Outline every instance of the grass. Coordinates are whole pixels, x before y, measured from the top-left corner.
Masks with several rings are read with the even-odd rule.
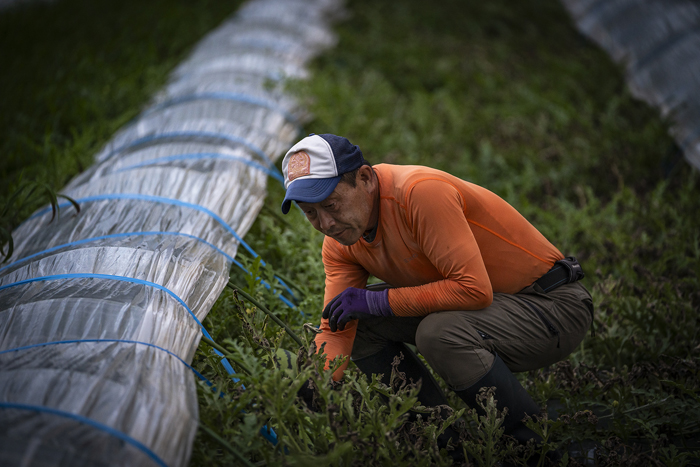
[[[579,465],[594,446],[597,465],[698,465],[700,429],[698,318],[700,306],[700,178],[681,158],[657,112],[632,98],[625,88],[621,70],[576,32],[561,5],[553,0],[479,2],[448,0],[441,2],[351,0],[348,5],[351,16],[337,27],[340,43],[313,63],[313,81],[290,84],[315,117],[306,127],[307,132],[343,134],[360,146],[369,161],[432,165],[489,188],[513,204],[565,253],[581,259],[596,306],[596,337],[589,337],[565,362],[519,376],[532,395],[560,417],[535,423],[552,445],[570,451],[569,465]],[[207,345],[202,343],[193,364],[226,394],[223,398],[202,384],[199,392],[202,429],[196,439],[191,465],[240,465],[242,456],[255,465],[449,465],[447,454],[437,450],[436,438],[447,423],[459,419],[465,447],[487,466],[512,455],[528,456],[503,440],[488,393],[483,397],[492,417],[477,421],[452,394],[453,413],[441,415],[428,411],[410,424],[403,416],[415,401],[415,387],[397,377],[390,389],[351,370],[342,383],[332,383],[308,344],[320,319],[323,276],[320,252],[321,239],[296,210],[282,220],[277,213],[284,191],[271,180],[268,204],[245,239],[274,269],[242,256],[251,271],[273,284],[275,272],[291,278],[299,288],[299,311],[287,308],[258,282],[233,271],[232,282],[285,322],[306,344],[302,349],[262,311],[227,288],[204,323],[239,372],[239,384],[230,380]],[[169,71],[199,37],[218,23],[235,5],[157,1],[148,3],[64,1],[48,4],[35,4],[0,14],[0,27],[5,66],[0,75],[0,169],[2,201],[8,199],[23,178],[59,188],[91,162],[92,154],[162,86]],[[295,400],[296,390],[310,377],[315,380],[315,414]],[[258,433],[265,425],[274,428],[280,441],[275,449]]]
[[[159,0],[140,2],[134,0],[116,1],[63,0],[56,2],[27,2],[0,12],[0,40],[2,44],[0,78],[0,206],[4,206],[24,180],[45,183],[58,190],[75,175],[91,165],[94,154],[122,126],[139,112],[155,92],[163,86],[171,69],[182,60],[193,45],[232,12],[240,2],[220,2],[209,0],[195,3],[179,0]],[[23,206],[20,218],[26,217],[46,200],[38,199]]]

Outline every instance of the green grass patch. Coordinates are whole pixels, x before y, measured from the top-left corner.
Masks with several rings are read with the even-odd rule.
[[[0,12],[0,40],[2,44],[0,76],[0,207],[4,206],[23,181],[43,182],[58,190],[73,177],[92,164],[94,155],[118,129],[138,114],[153,94],[165,84],[169,71],[183,59],[194,44],[235,10],[241,2],[158,0],[143,2],[132,0],[117,1],[62,0],[54,2],[26,2]],[[14,227],[47,199],[37,198],[21,206],[19,215],[10,219],[2,218],[3,227]]]

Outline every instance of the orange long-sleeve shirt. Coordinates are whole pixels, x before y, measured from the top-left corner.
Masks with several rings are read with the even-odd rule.
[[[396,287],[389,291],[389,303],[396,316],[422,316],[441,310],[476,310],[489,306],[494,292],[515,293],[534,282],[564,256],[547,239],[507,202],[488,190],[438,170],[419,166],[400,166],[381,164],[373,167],[378,178],[380,194],[379,222],[375,239],[370,243],[362,239],[350,246],[344,246],[329,237],[325,238],[322,251],[326,280],[323,306],[348,287],[364,288],[370,274]],[[325,352],[330,360],[339,355],[350,356],[358,321],[350,321],[343,331],[330,332],[328,321],[324,319],[315,341],[319,347],[325,342]],[[346,363],[333,376],[337,380],[342,376]]]

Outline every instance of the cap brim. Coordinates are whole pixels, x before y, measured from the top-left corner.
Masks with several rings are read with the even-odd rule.
[[[335,189],[342,176],[335,177],[319,179],[297,179],[290,184],[281,207],[283,214],[287,214],[290,209],[292,201],[314,203],[322,201],[328,197]]]

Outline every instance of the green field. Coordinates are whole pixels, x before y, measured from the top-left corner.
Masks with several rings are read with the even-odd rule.
[[[441,2],[349,0],[347,18],[336,25],[340,43],[313,62],[313,80],[289,85],[315,117],[303,128],[306,132],[342,134],[361,147],[370,163],[424,164],[445,170],[497,192],[533,222],[563,253],[581,259],[596,307],[596,337],[589,337],[567,361],[519,377],[535,399],[561,416],[537,423],[551,446],[570,452],[569,465],[578,465],[595,446],[596,465],[700,465],[699,335],[700,285],[700,177],[681,157],[657,111],[633,99],[625,88],[622,71],[575,30],[561,4],[552,0],[478,2],[449,0]],[[58,188],[87,165],[98,148],[144,104],[191,45],[236,7],[213,2],[194,6],[184,2],[108,2],[97,11],[92,2],[63,1],[0,13],[0,39],[6,44],[0,80],[0,197],[7,199],[22,172],[27,180],[42,180]],[[226,289],[204,324],[225,348],[242,381],[233,384],[204,343],[193,364],[228,395],[222,398],[202,384],[199,392],[202,429],[195,442],[192,465],[244,465],[240,455],[254,465],[449,465],[447,454],[436,449],[435,438],[441,426],[426,413],[421,423],[407,424],[402,416],[415,402],[415,387],[386,388],[350,370],[342,384],[329,384],[329,374],[317,370],[319,362],[302,349],[299,368],[276,371],[278,347],[297,353],[298,345],[258,309]],[[313,336],[304,323],[319,324],[324,277],[320,256],[321,238],[295,209],[283,219],[278,210],[284,192],[272,179],[266,207],[245,239],[272,266],[258,270],[258,262],[239,254],[253,270],[270,280],[274,271],[288,277],[301,289],[299,306],[306,314],[285,307],[256,282],[234,273],[232,280],[287,323],[307,343]],[[463,447],[485,466],[517,453],[499,434],[495,417],[476,422],[457,398],[449,396],[464,437]],[[309,376],[317,378],[320,413],[312,413],[295,402],[294,393]],[[257,432],[266,424],[275,430],[281,443],[275,449]]]
[[[235,10],[240,1],[222,2],[207,0],[195,3],[173,0],[157,0],[145,2],[130,0],[120,1],[61,0],[54,2],[26,1],[6,10],[0,10],[0,177],[0,209],[22,181],[41,181],[58,190],[74,176],[92,164],[93,156],[121,126],[137,115],[153,94],[165,84],[169,72],[182,60],[193,45]],[[16,224],[47,200],[37,197],[22,206],[14,219],[0,218],[0,227]]]

